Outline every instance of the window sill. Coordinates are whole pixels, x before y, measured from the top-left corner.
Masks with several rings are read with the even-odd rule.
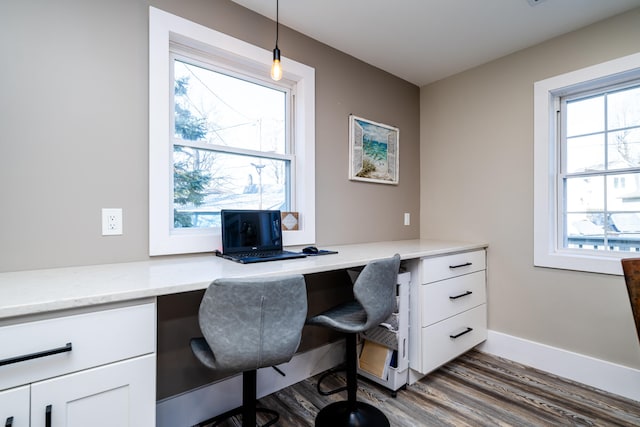
[[[640,253],[626,253],[621,252],[611,253],[603,253],[598,251],[580,250],[580,252],[569,250],[564,250],[560,251],[537,251],[534,255],[534,267],[541,267],[579,271],[613,275],[623,275],[620,260],[623,258],[640,257]]]

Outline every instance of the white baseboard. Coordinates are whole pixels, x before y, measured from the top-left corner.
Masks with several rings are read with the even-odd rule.
[[[638,401],[640,401],[640,370],[612,363],[587,356],[501,333],[489,330],[487,340],[478,346],[478,350],[501,357],[578,382],[615,394]]]
[[[240,374],[227,379],[214,383],[174,396],[159,401],[156,406],[156,427],[191,426],[240,406],[242,398],[242,380]],[[289,363],[278,365],[279,369],[286,373],[284,377],[271,368],[265,368],[258,370],[257,381],[257,397],[259,398],[289,386],[340,364],[344,359],[344,339],[304,353],[297,354]]]

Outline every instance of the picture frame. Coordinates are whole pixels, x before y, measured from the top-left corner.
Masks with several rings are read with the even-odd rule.
[[[349,118],[349,179],[355,181],[397,185],[399,181],[399,128],[372,121],[352,114]]]

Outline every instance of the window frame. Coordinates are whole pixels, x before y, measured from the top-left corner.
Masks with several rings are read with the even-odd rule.
[[[295,143],[292,137],[293,122],[295,118],[291,110],[296,91],[286,79],[275,82],[265,76],[260,76],[250,70],[242,69],[217,58],[213,58],[188,46],[183,46],[176,43],[171,43],[170,50],[170,59],[172,66],[170,70],[171,75],[169,85],[171,105],[175,106],[175,95],[172,89],[175,82],[174,67],[177,61],[247,82],[271,89],[284,94],[284,114],[285,118],[284,135],[285,148],[284,152],[261,151],[254,148],[247,148],[234,145],[221,145],[200,140],[185,140],[172,133],[170,139],[174,148],[178,146],[196,150],[200,150],[229,155],[245,156],[258,159],[288,162],[285,173],[287,180],[291,185],[287,186],[285,198],[287,206],[297,206],[295,173],[296,169]],[[170,130],[175,128],[175,115],[171,114]],[[180,228],[180,230],[173,229],[175,233],[189,232],[189,228]]]
[[[562,212],[562,202],[557,186],[557,176],[561,173],[560,152],[562,147],[561,138],[561,121],[558,113],[560,98],[596,87],[612,86],[640,77],[640,53],[638,53],[542,80],[534,83],[534,266],[618,275],[622,274],[620,259],[635,255],[629,252],[601,251],[582,249],[563,248],[561,244],[562,238],[561,218]]]
[[[188,253],[209,252],[221,248],[220,228],[204,228],[174,229],[172,221],[173,215],[173,187],[172,158],[173,148],[171,123],[172,110],[170,78],[172,74],[172,54],[169,43],[175,43],[214,55],[216,59],[238,69],[269,76],[272,59],[271,52],[222,33],[155,8],[150,6],[149,11],[149,252],[151,256]],[[295,162],[291,175],[296,184],[291,199],[300,215],[299,231],[283,230],[283,245],[315,244],[315,72],[314,68],[283,57],[285,63],[283,80],[291,82],[293,98],[291,112],[293,116],[291,132]]]

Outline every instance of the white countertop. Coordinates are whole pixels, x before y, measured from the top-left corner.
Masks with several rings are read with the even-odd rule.
[[[224,277],[244,277],[286,274],[307,274],[360,266],[374,259],[387,257],[399,252],[403,260],[483,248],[487,244],[426,240],[405,240],[334,246],[320,248],[335,250],[340,253],[297,259],[244,265],[206,254],[154,259],[149,261],[62,268],[0,273],[0,319],[73,308],[125,301],[196,290],[205,289],[213,279]]]

